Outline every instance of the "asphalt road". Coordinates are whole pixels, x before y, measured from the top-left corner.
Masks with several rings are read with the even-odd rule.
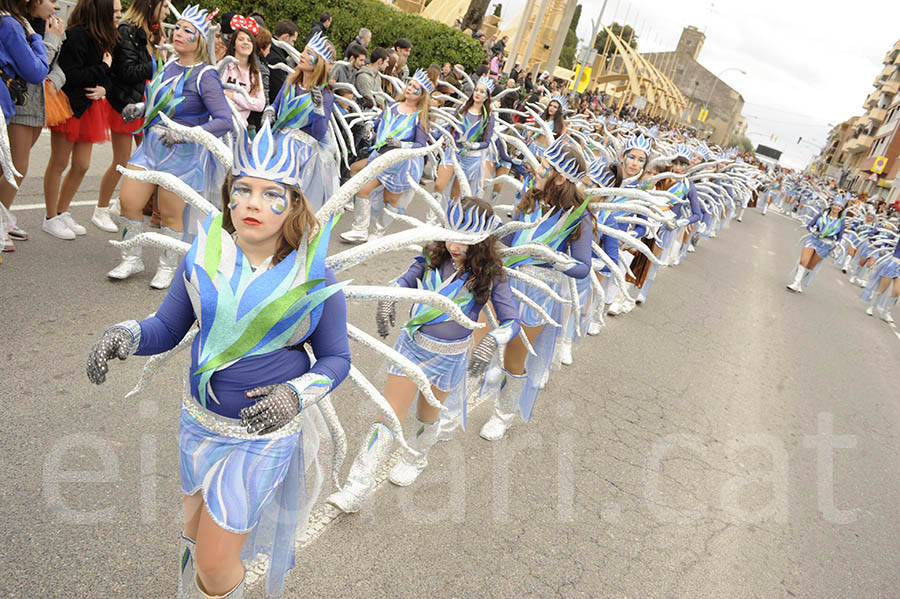
[[[491,445],[476,434],[491,412],[486,404],[471,411],[469,431],[432,451],[429,468],[411,489],[381,486],[362,515],[337,517],[321,506],[314,512],[316,537],[298,553],[285,597],[896,597],[898,593],[896,499],[900,493],[900,409],[896,403],[900,341],[894,329],[866,315],[856,292],[833,266],[825,265],[807,294],[791,295],[784,287],[798,253],[799,226],[777,214],[749,214],[700,248],[683,266],[662,271],[646,304],[628,315],[608,319],[608,327],[575,349],[575,364],[555,373],[538,401],[532,422],[515,426],[504,441]],[[7,597],[174,597],[177,541],[181,528],[176,436],[183,361],[163,367],[152,391],[133,401],[122,399],[139,375],[144,358],[114,364],[106,385],[91,387],[83,371],[88,350],[107,325],[152,313],[164,295],[148,288],[156,252],[147,250],[148,272],[120,284],[107,281],[104,273],[118,262],[106,235],[89,224],[90,207],[76,206],[72,214],[88,228],[88,236],[67,243],[40,232],[41,209],[15,212],[31,237],[0,265],[0,398],[6,424],[0,468],[0,595]],[[374,412],[347,383],[332,398],[348,435],[352,460]],[[358,283],[386,281],[406,267],[413,255],[401,252],[349,273]],[[46,135],[39,141],[17,206],[42,202],[40,183],[48,146]],[[101,146],[76,201],[93,200],[110,152]],[[354,363],[381,387],[384,365],[354,346]],[[354,304],[350,320],[373,333],[372,306]],[[262,584],[254,584],[246,596],[262,597]]]

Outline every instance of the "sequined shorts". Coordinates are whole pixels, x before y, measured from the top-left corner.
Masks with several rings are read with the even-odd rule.
[[[422,368],[430,383],[442,391],[451,391],[459,385],[465,378],[468,359],[468,351],[472,343],[472,336],[460,341],[447,341],[416,331],[414,341],[405,330],[400,335],[395,345],[394,349]],[[392,364],[388,367],[388,373],[399,376],[407,376],[398,368]]]

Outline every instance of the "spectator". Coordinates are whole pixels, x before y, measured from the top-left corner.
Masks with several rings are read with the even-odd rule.
[[[257,11],[252,11],[254,12],[249,13],[248,17],[256,21],[260,28],[267,28],[267,24],[265,18],[263,14]]]
[[[531,73],[529,71],[525,77],[524,83],[526,94],[530,94],[535,87],[533,82]]]
[[[462,31],[462,18],[457,17],[454,23],[453,28],[459,31]]]
[[[354,84],[357,72],[367,63],[367,52],[364,47],[351,45],[348,54],[346,58],[347,64],[342,63],[336,64],[330,73],[330,79],[332,83],[337,82],[337,83]]]
[[[364,108],[381,105],[382,101],[375,96],[375,92],[381,90],[381,73],[387,68],[389,60],[389,54],[384,48],[378,47],[372,51],[370,64],[362,66],[356,74],[354,83],[359,93],[362,95],[366,105]]]
[[[320,15],[320,19],[312,25],[311,29],[307,38],[307,41],[313,37],[318,31],[322,36],[327,37],[327,30],[330,26],[332,22],[332,16],[330,12],[325,11]]]
[[[233,34],[226,55],[237,58],[237,64],[229,63],[221,74],[223,83],[239,86],[247,92],[248,97],[232,90],[226,90],[225,94],[234,104],[243,120],[243,125],[248,126],[248,118],[251,111],[262,111],[266,105],[266,97],[262,79],[256,59],[257,44],[253,28],[258,34],[258,27],[253,20],[248,19],[250,29],[240,28]]]
[[[352,41],[348,45],[345,51],[345,57],[349,55],[350,51],[353,46],[358,46],[368,50],[368,45],[371,40],[371,31],[365,28],[361,28],[356,38]]]
[[[271,72],[267,63],[267,59],[272,47],[272,35],[266,28],[260,25],[258,34],[256,35],[257,49],[255,58],[263,83],[264,95],[267,105],[271,92]],[[261,126],[262,111],[251,111],[248,121],[249,126],[258,130]]]
[[[458,89],[460,88],[460,82],[458,77],[452,66],[450,62],[444,62],[441,72],[441,79],[447,83],[454,86]]]
[[[398,54],[398,62],[395,68],[395,76],[405,82],[409,77],[409,68],[407,62],[412,49],[412,43],[407,39],[401,38],[394,42],[393,48]]]
[[[489,64],[490,76],[495,82],[498,80],[501,67],[501,54],[495,53],[491,59]]]
[[[510,79],[511,79],[518,82],[519,80],[520,66],[519,64],[515,64],[510,73]]]
[[[491,48],[492,53],[497,54],[504,56],[506,51],[506,45],[508,42],[508,36],[503,36],[500,40],[495,43]]]
[[[501,108],[508,109],[514,109],[519,99],[519,94],[508,93],[501,98],[500,103]],[[518,86],[514,79],[511,78],[506,81],[506,89],[514,89]],[[511,123],[513,122],[512,115],[508,113],[501,114],[501,117],[506,122]]]
[[[276,23],[274,33],[275,39],[293,46],[300,35],[300,29],[295,23],[289,20],[282,20]],[[287,76],[286,72],[278,68],[270,68],[269,104],[273,103],[280,92]],[[267,64],[271,66],[282,63],[292,69],[296,67],[296,64],[286,51],[273,44],[266,59]]]

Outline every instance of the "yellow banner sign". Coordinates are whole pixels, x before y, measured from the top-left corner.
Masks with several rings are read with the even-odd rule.
[[[874,173],[882,174],[887,164],[888,159],[884,156],[877,156],[870,170]]]

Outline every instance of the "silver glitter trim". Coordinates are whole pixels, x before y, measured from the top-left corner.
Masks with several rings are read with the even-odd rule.
[[[142,329],[138,321],[134,320],[128,320],[111,326],[109,330],[119,328],[127,330],[131,334],[132,340],[132,345],[129,349],[129,355],[133,354],[140,345]]]
[[[217,214],[221,211],[195,190],[174,175],[158,171],[149,171],[128,169],[122,166],[116,168],[122,175],[135,180],[159,186],[173,193],[190,205],[206,215],[212,213]]]
[[[110,240],[110,244],[121,249],[128,249],[139,246],[154,246],[161,249],[173,251],[181,255],[186,254],[190,249],[191,245],[187,243],[159,233],[154,233],[142,233],[130,239],[123,241]]]
[[[273,440],[280,439],[295,434],[301,430],[304,417],[303,412],[298,413],[289,423],[273,432],[265,435],[247,433],[247,427],[242,424],[240,419],[227,418],[202,408],[197,401],[187,394],[182,397],[182,409],[186,411],[205,428],[222,435],[233,438],[249,440],[269,439]]]
[[[427,337],[418,330],[413,333],[412,339],[415,343],[424,349],[431,352],[442,355],[454,355],[467,352],[473,346],[473,336],[469,336],[462,340],[456,341],[441,341]]]
[[[210,133],[206,130],[199,126],[186,126],[178,124],[160,111],[159,116],[166,127],[182,135],[186,141],[199,144],[211,152],[216,159],[218,161],[229,170],[233,167],[233,153],[231,149],[217,137]]]

